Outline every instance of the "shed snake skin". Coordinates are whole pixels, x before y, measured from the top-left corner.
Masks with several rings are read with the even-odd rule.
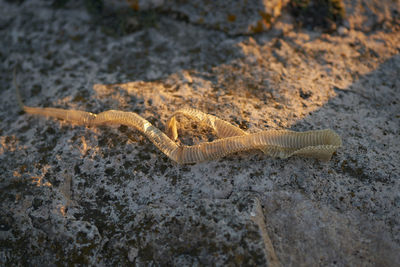
[[[22,110],[29,114],[33,114],[57,118],[80,125],[93,126],[112,124],[118,124],[130,126],[136,129],[144,135],[160,150],[172,160],[180,164],[196,163],[219,158],[237,152],[257,149],[272,157],[287,158],[294,155],[316,158],[325,161],[330,160],[333,153],[343,144],[339,135],[330,129],[301,132],[286,130],[269,130],[256,133],[248,133],[224,120],[212,115],[207,114],[195,109],[185,108],[175,112],[166,124],[166,133],[162,132],[148,121],[136,113],[113,110],[106,111],[96,114],[84,111],[53,108],[30,107],[23,104],[16,81],[16,69],[14,69],[13,81],[16,92],[18,104]],[[182,115],[211,127],[216,133],[219,139],[190,146],[177,144],[178,134],[176,116]]]
[[[160,150],[172,160],[180,164],[195,163],[220,158],[232,153],[256,149],[262,150],[266,154],[273,157],[286,158],[295,155],[307,157],[311,157],[326,161],[330,160],[333,153],[341,146],[342,142],[340,136],[330,129],[309,131],[305,132],[298,132],[286,130],[273,130],[263,131],[256,133],[248,133],[226,121],[212,115],[206,114],[198,110],[186,108],[176,111],[166,125],[166,134],[154,126],[145,119],[136,113],[113,110],[109,110],[98,114],[77,110],[70,110],[55,108],[45,108],[24,106],[20,100],[21,107],[26,113],[52,117],[60,119],[80,125],[93,126],[112,124],[118,124],[130,126],[136,129],[144,135]],[[219,139],[190,146],[177,144],[178,135],[176,117],[178,115],[183,115],[207,125],[214,129]]]

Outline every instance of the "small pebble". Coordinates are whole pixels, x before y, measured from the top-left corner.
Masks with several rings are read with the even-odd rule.
[[[347,35],[348,31],[348,29],[346,27],[342,26],[341,25],[338,29],[339,36],[340,35],[342,36]]]

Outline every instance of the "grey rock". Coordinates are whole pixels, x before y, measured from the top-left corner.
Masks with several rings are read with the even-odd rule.
[[[161,264],[165,262],[175,265],[210,263],[211,259],[222,264],[248,263],[285,266],[296,265],[396,265],[400,246],[400,175],[399,140],[400,36],[396,20],[372,27],[367,34],[356,27],[347,27],[346,35],[330,34],[295,28],[291,20],[277,20],[271,31],[253,36],[233,36],[162,14],[154,26],[139,27],[128,36],[106,34],[78,2],[68,1],[64,8],[55,9],[48,1],[30,0],[17,5],[1,0],[0,19],[0,175],[0,265],[96,265]],[[174,111],[183,107],[196,108],[215,115],[251,132],[286,128],[301,131],[331,127],[343,137],[344,145],[328,163],[303,158],[273,159],[255,151],[231,155],[215,161],[183,166],[174,164],[136,131],[124,126],[81,127],[56,120],[22,114],[17,107],[12,81],[12,69],[18,64],[17,79],[26,104],[32,106],[48,106],[97,112],[114,109],[137,112],[160,128]],[[207,129],[191,124],[181,134],[183,143],[191,144],[215,138]],[[362,7],[354,0],[354,10],[347,13],[349,22],[361,13]]]
[[[399,1],[394,1],[386,0],[380,1],[368,0],[364,1],[356,0],[351,1],[345,1],[346,12],[353,15],[349,18],[346,26],[359,30],[366,31],[370,31],[376,28],[382,28],[389,31],[393,29],[394,24],[397,31],[399,29],[400,19],[399,13],[400,11],[400,5]]]
[[[272,23],[280,16],[282,8],[288,1],[280,0],[265,1],[261,0],[239,1],[226,1],[220,0],[216,1],[198,0],[193,1],[171,0],[154,0],[150,1],[144,0],[139,0],[135,1],[128,1],[127,5],[137,10],[147,10],[156,8],[164,12],[174,13],[182,19],[186,20],[191,23],[197,24],[211,29],[220,30],[231,35],[258,33],[270,29]],[[111,3],[116,1],[110,1]]]
[[[137,212],[131,221],[126,222],[123,228],[123,235],[117,235],[108,241],[114,249],[118,247],[123,248],[129,247],[133,254],[129,260],[138,265],[146,265],[150,263],[158,263],[176,265],[224,265],[228,264],[245,265],[262,265],[268,262],[272,266],[278,266],[279,264],[272,246],[265,246],[270,241],[268,235],[263,235],[265,227],[260,205],[258,199],[248,194],[239,194],[227,200],[223,199],[215,200],[203,199],[190,202],[178,207],[172,207],[161,205],[151,205],[147,208]],[[112,259],[104,259],[104,265],[116,264]]]
[[[183,15],[192,23],[201,24],[214,29],[223,31],[232,35],[239,34],[245,34],[258,33],[270,29],[271,25],[281,13],[283,2],[282,0],[264,1],[259,0],[247,1],[237,1],[233,2],[229,1],[208,1],[204,0],[192,1],[170,1],[166,0],[163,6],[167,9]]]
[[[278,258],[287,265],[293,266],[298,265],[308,266],[318,264],[324,266],[350,266],[359,265],[362,261],[365,265],[376,266],[389,266],[400,260],[400,256],[397,252],[398,246],[392,242],[388,242],[388,235],[377,225],[371,225],[367,220],[363,220],[364,215],[360,213],[344,214],[328,207],[309,200],[298,192],[280,191],[266,194],[263,204],[269,232],[275,233],[271,235],[273,244],[280,244]]]

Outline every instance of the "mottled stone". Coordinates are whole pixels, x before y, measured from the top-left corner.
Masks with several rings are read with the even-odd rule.
[[[366,32],[376,29],[380,28],[386,31],[391,31],[393,30],[398,31],[400,27],[400,1],[384,0],[380,1],[370,0],[344,0],[345,4],[346,12],[352,15],[345,22],[347,27],[358,30]]]
[[[161,205],[151,205],[146,208],[135,213],[134,217],[124,227],[124,235],[111,239],[109,243],[118,243],[120,247],[128,246],[134,253],[130,260],[140,265],[146,265],[150,263],[157,263],[177,265],[224,265],[228,264],[247,265],[261,265],[266,264],[278,267],[279,263],[266,230],[262,210],[257,198],[248,194],[233,195],[230,199],[203,199],[189,202],[177,207],[172,207]],[[106,265],[117,263],[112,259],[104,259]]]
[[[169,12],[174,13],[182,19],[192,23],[206,27],[211,29],[220,30],[231,35],[258,33],[270,29],[272,24],[281,14],[282,7],[286,1],[282,0],[269,0],[229,1],[219,0],[215,1],[201,0],[190,1],[174,0],[129,0],[128,4],[136,10],[147,10],[156,8],[165,12]]]
[[[337,25],[341,25],[345,17],[345,10],[344,5],[342,0],[291,0],[290,3],[291,12],[293,13],[296,18],[296,22],[302,26],[312,28],[317,27],[326,31],[333,31],[337,29]]]
[[[371,266],[387,266],[400,261],[400,256],[397,252],[398,246],[392,242],[388,242],[387,235],[379,225],[371,225],[361,212],[352,212],[352,214],[345,214],[319,203],[313,202],[297,192],[285,191],[279,191],[271,193],[267,193],[263,202],[268,225],[267,230],[273,233],[272,238],[273,243],[281,246],[278,253],[278,258],[287,265],[300,265],[309,266],[317,263],[322,266],[353,266],[358,265],[362,262]]]
[[[174,16],[173,12],[155,13],[155,23],[141,24],[129,34],[109,34],[78,1],[67,1],[64,7],[56,8],[49,1],[31,0],[16,4],[1,0],[0,19],[0,185],[0,265],[98,265],[161,264],[164,259],[172,265],[207,264],[214,260],[222,265],[246,264],[283,265],[396,265],[400,246],[400,171],[399,144],[400,30],[395,19],[368,28],[368,34],[344,22],[347,32],[327,34],[315,29],[296,28],[289,14],[272,25],[271,31],[251,36],[234,36]],[[173,112],[181,107],[191,107],[213,114],[250,132],[287,128],[298,131],[331,128],[341,135],[344,144],[328,163],[295,157],[283,160],[270,158],[257,151],[235,154],[214,161],[182,166],[173,163],[142,135],[127,126],[82,127],[57,120],[30,116],[19,111],[12,82],[12,70],[17,64],[17,80],[26,105],[86,110],[97,113],[111,108],[136,112],[161,129]],[[217,138],[209,129],[190,123],[180,134],[182,143],[192,144]],[[375,10],[365,14],[359,1],[344,1],[349,22],[375,14]],[[393,15],[397,4],[389,7]]]

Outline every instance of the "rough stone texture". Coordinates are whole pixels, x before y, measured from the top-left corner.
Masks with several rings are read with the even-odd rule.
[[[345,9],[342,0],[299,0],[294,0],[289,2],[289,7],[291,12],[296,18],[296,22],[301,25],[310,29],[319,28],[329,32],[335,31],[338,25],[342,24],[343,20],[345,17]]]
[[[375,29],[388,30],[390,31],[394,25],[398,29],[400,22],[400,18],[399,9],[400,4],[399,1],[393,1],[355,0],[345,0],[347,13],[353,14],[354,15],[349,17],[346,26],[353,28],[357,30],[366,31],[370,31]]]
[[[204,0],[193,0],[189,1],[181,0],[127,0],[128,4],[133,8],[137,10],[145,10],[157,8],[165,12],[172,12],[191,23],[198,24],[211,29],[220,30],[231,35],[258,33],[270,29],[271,25],[281,13],[281,9],[287,1],[285,0],[260,0],[238,1],[212,0],[214,1]]]
[[[154,25],[143,24],[132,33],[121,37],[110,35],[99,26],[79,3],[70,0],[63,8],[55,9],[47,1],[31,0],[17,5],[1,0],[0,19],[1,57],[0,74],[0,265],[87,264],[97,265],[156,264],[188,265],[217,264],[257,264],[291,266],[330,265],[389,266],[399,263],[400,235],[400,107],[400,29],[395,15],[400,11],[397,1],[378,1],[390,10],[390,14],[377,7],[368,11],[358,1],[345,1],[349,24],[331,34],[295,28],[293,19],[287,14],[277,21],[270,32],[249,36],[229,37],[223,32],[187,22],[169,14],[155,14]],[[18,111],[12,84],[12,68],[19,62],[18,79],[27,106],[50,106],[98,112],[109,109],[135,111],[161,128],[173,111],[186,106],[209,112],[252,132],[269,129],[289,128],[295,130],[332,128],[342,136],[344,145],[328,163],[294,157],[286,160],[271,159],[256,151],[232,155],[219,160],[193,165],[180,166],[173,163],[137,132],[124,126],[90,128],[71,125],[61,121],[29,116]],[[182,132],[183,142],[194,143],[210,138],[201,128]],[[376,26],[359,29],[357,21]],[[383,16],[389,18],[378,24],[370,21]],[[370,1],[369,6],[378,6],[378,2]]]

